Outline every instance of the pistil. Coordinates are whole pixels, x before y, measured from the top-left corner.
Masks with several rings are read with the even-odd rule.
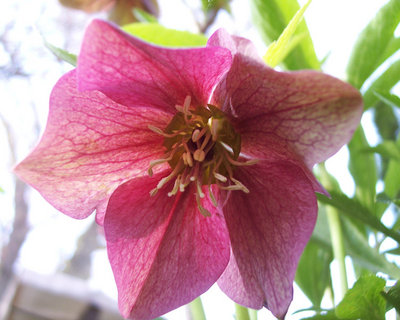
[[[213,105],[192,107],[191,102],[191,97],[187,96],[182,106],[176,105],[177,114],[173,117],[169,125],[163,130],[153,126],[149,126],[150,130],[164,137],[164,145],[166,149],[165,157],[151,162],[148,172],[151,177],[153,173],[153,167],[166,163],[172,168],[172,173],[160,180],[156,187],[150,194],[154,195],[170,181],[175,178],[173,187],[167,196],[173,196],[180,192],[184,192],[186,187],[191,183],[195,183],[195,196],[199,211],[205,216],[211,216],[210,212],[202,206],[201,201],[205,196],[202,188],[205,184],[208,188],[208,193],[214,206],[218,205],[211,186],[215,185],[222,190],[240,190],[248,194],[249,191],[241,182],[233,177],[235,166],[253,165],[257,160],[251,160],[243,162],[238,160],[240,155],[240,136],[236,133],[223,112]]]

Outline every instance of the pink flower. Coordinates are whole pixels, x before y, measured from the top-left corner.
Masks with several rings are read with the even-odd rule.
[[[332,155],[349,140],[360,119],[362,103],[359,93],[348,84],[320,72],[308,71],[288,73],[275,71],[264,64],[249,41],[219,30],[210,39],[206,48],[169,49],[153,46],[128,35],[106,22],[94,21],[87,30],[76,69],[63,76],[55,86],[51,96],[48,123],[40,143],[30,155],[16,167],[17,174],[36,189],[55,207],[71,217],[83,219],[96,210],[97,222],[104,225],[107,248],[119,292],[119,306],[123,316],[135,319],[151,319],[189,302],[204,292],[217,281],[222,290],[237,303],[257,309],[264,306],[280,318],[285,316],[292,297],[292,285],[298,260],[313,230],[317,212],[316,192],[325,192],[311,173],[312,166]]]

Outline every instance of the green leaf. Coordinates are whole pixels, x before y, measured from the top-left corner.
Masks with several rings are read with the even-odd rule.
[[[378,93],[385,92],[389,92],[400,80],[400,60],[397,60],[388,67],[370,86],[366,91],[363,96],[364,102],[364,109],[368,109],[372,107],[376,104],[379,99],[376,95],[377,91]]]
[[[318,314],[314,316],[306,318],[303,318],[303,320],[337,320],[339,319],[336,315],[334,311],[335,310],[330,310],[325,313],[321,314]]]
[[[374,147],[365,148],[364,151],[369,152],[373,152],[378,153],[384,157],[400,161],[400,147],[398,147],[395,141],[387,140],[388,141],[383,141],[383,142]]]
[[[383,292],[382,294],[385,299],[389,304],[395,308],[399,315],[400,315],[400,281],[397,281],[395,285],[388,290],[387,292]]]
[[[379,134],[382,140],[396,140],[397,136],[397,131],[399,128],[399,123],[397,119],[393,108],[381,100],[376,106],[373,111],[374,111],[374,121],[377,128]]]
[[[296,13],[301,8],[296,0],[288,0],[284,1],[278,0],[251,0],[253,22],[259,31],[266,44],[269,44],[274,41],[277,40]],[[301,36],[302,38],[298,45],[288,54],[284,61],[284,66],[288,69],[292,70],[305,69],[320,69],[320,64],[316,55],[312,41],[305,21],[302,21],[299,25],[295,33],[295,36]]]
[[[382,60],[382,56],[384,56],[388,47],[391,45],[394,32],[400,21],[400,2],[397,0],[391,0],[379,10],[377,14],[362,32],[358,38],[350,58],[347,70],[348,80],[351,84],[358,88],[360,88],[368,77],[376,70]]]
[[[274,41],[270,44],[264,57],[264,61],[273,68],[282,62],[286,57],[303,39],[308,36],[305,34],[294,36],[295,33],[301,22],[305,12],[312,0],[308,0],[306,4],[298,10],[287,26],[276,41]]]
[[[227,11],[231,10],[229,8],[229,2],[232,0],[202,0],[202,7],[203,11],[207,13],[207,12],[215,10],[218,10],[222,8],[226,9]]]
[[[135,36],[140,38],[145,41],[158,45],[168,47],[200,47],[206,45],[208,39],[204,36],[199,34],[195,34],[185,31],[180,31],[166,28],[156,23],[133,23],[123,27],[123,30]]]
[[[400,98],[396,95],[392,94],[389,92],[374,92],[375,95],[382,101],[386,103],[386,104],[395,108],[400,108]]]
[[[366,154],[363,150],[370,147],[367,141],[363,130],[360,125],[355,132],[352,139],[348,145],[350,155],[349,164],[349,170],[352,175],[356,185],[356,195],[365,206],[369,208],[374,208],[376,184],[378,179],[375,159],[373,154]]]
[[[392,200],[396,200],[400,198],[400,162],[396,160],[390,160],[389,162],[387,171],[384,178],[384,188],[383,192]],[[400,148],[400,132],[396,142],[397,148]],[[381,212],[379,213],[383,213],[385,208],[381,208]]]
[[[151,14],[146,11],[139,8],[134,8],[133,13],[136,19],[141,22],[144,23],[158,23],[157,18]]]
[[[376,198],[378,200],[376,201],[382,202],[387,204],[391,204],[392,203],[398,206],[400,206],[400,198],[394,199],[388,196],[386,193],[382,192],[383,193],[378,194]]]
[[[396,279],[400,277],[400,268],[386,259],[384,255],[380,254],[376,249],[371,247],[368,243],[368,239],[364,236],[350,220],[343,218],[342,228],[346,246],[346,253],[352,258],[355,263],[368,270],[374,273],[383,272]]]
[[[74,66],[78,65],[77,64],[77,56],[74,54],[70,53],[67,51],[57,47],[44,40],[44,43],[47,48],[58,58]]]
[[[387,251],[385,251],[385,254],[400,255],[400,247],[396,247],[398,248],[391,249]]]
[[[400,38],[398,37],[393,36],[388,45],[385,51],[382,56],[381,60],[379,63],[380,66],[384,61],[390,57],[400,49]]]
[[[379,320],[385,320],[385,301],[381,294],[385,286],[385,280],[374,275],[365,275],[360,277],[354,285],[353,288],[348,291],[343,299],[336,308],[335,311],[337,317],[343,319]]]
[[[295,280],[301,289],[313,304],[313,308],[319,308],[325,291],[330,283],[330,263],[332,260],[332,252],[328,250],[315,241],[311,240],[307,245],[302,255],[298,266]]]
[[[327,196],[321,194],[317,194],[317,199],[323,203],[328,204],[339,209],[341,213],[345,214],[351,218],[355,219],[381,232],[395,240],[400,243],[400,234],[382,224],[380,220],[367,208],[360,203],[357,199],[352,199],[343,194],[328,190],[332,198],[325,197]]]

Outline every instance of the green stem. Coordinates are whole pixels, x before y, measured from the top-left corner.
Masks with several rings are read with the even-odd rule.
[[[236,315],[236,320],[250,320],[248,309],[240,305],[235,303]]]
[[[333,249],[334,258],[338,264],[340,283],[340,292],[335,292],[335,297],[337,301],[341,301],[345,294],[348,289],[348,284],[346,268],[345,263],[345,248],[342,230],[341,223],[338,211],[334,207],[330,206],[326,206],[326,210],[327,214],[331,240]],[[327,171],[323,162],[319,166],[321,178],[323,185],[332,190],[337,183],[330,175]]]
[[[327,214],[333,249],[334,257],[337,262],[339,267],[340,289],[339,295],[336,291],[335,293],[336,298],[340,301],[348,289],[348,285],[347,274],[345,264],[345,251],[340,219],[337,210],[332,207],[326,207]]]
[[[258,318],[258,313],[257,315],[258,310],[252,309],[247,309],[249,310],[250,320],[257,320]]]
[[[206,320],[206,318],[202,303],[201,299],[202,298],[198,297],[189,304],[190,311],[192,318],[192,320]]]

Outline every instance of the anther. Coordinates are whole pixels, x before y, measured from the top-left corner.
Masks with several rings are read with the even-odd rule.
[[[223,175],[216,172],[213,173],[213,174],[216,179],[222,182],[226,182],[227,181],[227,177],[226,177]]]
[[[217,119],[213,119],[211,123],[211,131],[212,139],[214,142],[217,141],[218,136],[218,132],[220,125],[221,121]]]
[[[198,149],[194,152],[193,156],[194,160],[201,162],[205,159],[205,152],[203,150],[199,149]]]

